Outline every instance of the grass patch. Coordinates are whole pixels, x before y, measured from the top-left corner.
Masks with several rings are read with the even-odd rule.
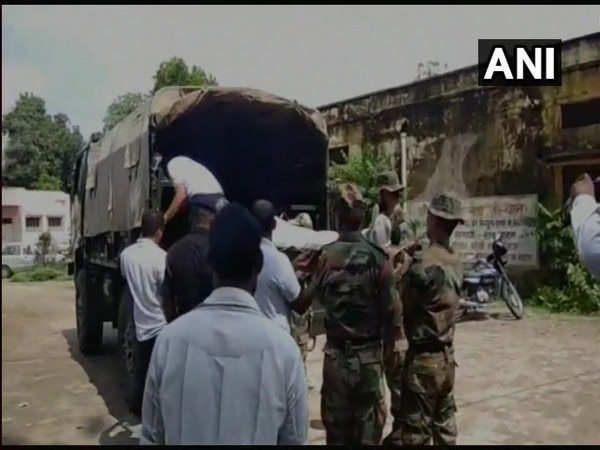
[[[38,267],[26,270],[14,274],[10,279],[11,282],[41,282],[54,280],[59,281],[66,281],[71,279],[71,278],[63,267]]]
[[[583,313],[576,311],[564,311],[558,312],[541,305],[532,304],[528,302],[526,305],[526,311],[527,315],[535,317],[560,317],[582,319],[588,319],[586,318],[595,319],[600,319],[600,312]]]

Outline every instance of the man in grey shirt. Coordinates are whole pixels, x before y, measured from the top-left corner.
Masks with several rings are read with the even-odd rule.
[[[252,206],[252,213],[257,220],[262,230],[261,248],[264,261],[263,268],[258,277],[257,287],[255,298],[263,314],[287,332],[292,334],[293,320],[292,310],[297,313],[297,319],[305,319],[304,311],[299,311],[296,301],[301,291],[301,287],[289,258],[282,252],[278,250],[272,241],[272,234],[276,226],[275,209],[272,203],[266,200],[257,200]],[[310,216],[305,215],[309,219],[299,217],[294,223],[299,225],[302,220],[303,225],[310,221]],[[308,372],[305,368],[309,389],[314,389],[314,384],[308,377]],[[305,363],[307,353],[301,347],[301,353]]]
[[[291,312],[294,308],[294,303],[300,294],[301,288],[289,258],[283,253],[278,250],[272,241],[272,233],[276,226],[274,206],[268,200],[257,200],[252,207],[252,213],[257,220],[262,230],[261,248],[264,261],[263,267],[258,277],[255,298],[263,314],[288,333],[290,333],[290,320]]]
[[[299,349],[290,335],[264,317],[253,298],[258,274],[262,269],[261,232],[256,221],[246,209],[236,204],[229,204],[217,214],[210,233],[208,258],[214,270],[216,288],[208,298],[194,309],[167,325],[158,337],[150,365],[144,397],[140,445],[303,445],[307,443],[309,414],[308,407],[308,391]]]

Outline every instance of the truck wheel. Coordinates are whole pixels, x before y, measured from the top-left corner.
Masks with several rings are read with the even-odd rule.
[[[7,279],[11,277],[12,276],[12,272],[8,265],[2,265],[2,279]]]
[[[78,343],[80,352],[85,355],[93,355],[99,353],[102,347],[103,329],[103,320],[97,304],[92,297],[88,296],[87,275],[85,269],[81,269],[77,275],[75,284],[76,288],[76,310],[77,332]]]
[[[132,311],[133,307],[131,294],[128,288],[126,286],[122,292],[119,305],[118,328],[119,346],[121,355],[123,359],[128,376],[132,379],[134,374],[134,359],[133,352],[135,340],[135,329]]]

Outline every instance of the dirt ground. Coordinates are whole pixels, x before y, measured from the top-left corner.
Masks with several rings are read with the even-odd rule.
[[[456,392],[458,406],[459,444],[570,444],[581,445],[600,444],[600,319],[557,317],[534,312],[518,323],[503,313],[465,322],[458,325],[456,348],[458,366]],[[123,399],[125,390],[123,369],[115,351],[116,335],[107,325],[105,333],[106,350],[102,356],[83,358],[76,349],[73,289],[69,283],[18,284],[2,281],[2,444],[136,444],[140,425],[127,412]],[[324,443],[324,434],[319,418],[319,396],[322,356],[322,341],[309,356],[310,377],[316,387],[311,392],[311,417],[310,442],[317,445]]]

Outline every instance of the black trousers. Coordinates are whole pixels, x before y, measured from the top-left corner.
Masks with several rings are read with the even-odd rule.
[[[136,414],[141,415],[141,411],[145,384],[151,357],[154,346],[155,345],[156,337],[141,342],[136,340],[133,351],[133,368],[134,372],[133,377],[130,408]]]

